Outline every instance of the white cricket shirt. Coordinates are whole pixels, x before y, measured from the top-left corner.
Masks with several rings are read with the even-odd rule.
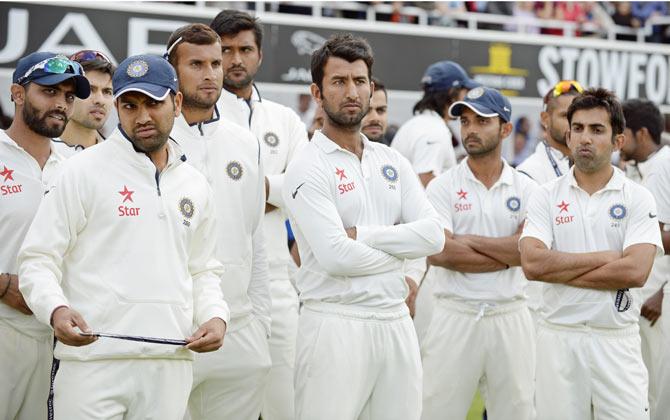
[[[283,210],[283,202],[281,194],[285,171],[296,152],[308,142],[307,131],[304,124],[293,110],[285,106],[260,97],[258,90],[254,87],[250,103],[223,89],[218,104],[222,117],[249,129],[256,137],[260,144],[264,171],[269,183],[269,193],[266,201],[279,208],[265,214],[264,219],[264,227],[271,280],[288,280],[287,264],[290,258],[287,244],[288,240],[285,224],[286,215]]]
[[[219,117],[219,112],[215,109],[215,117],[210,121],[189,125],[181,114],[176,120],[170,136],[183,148],[189,162],[204,175],[214,191],[218,220],[216,256],[224,264],[225,270],[221,283],[224,296],[231,309],[231,330],[241,327],[252,313],[261,321],[269,335],[271,303],[267,262],[263,233],[263,216],[265,204],[265,188],[259,144],[252,134],[245,128]]]
[[[428,198],[440,216],[442,227],[456,235],[470,234],[488,237],[502,237],[514,235],[525,218],[526,208],[530,194],[537,185],[534,181],[516,171],[503,160],[503,169],[500,177],[493,186],[489,189],[475,177],[467,162],[467,157],[455,167],[431,181],[427,189]],[[463,273],[436,266],[430,268],[436,278],[435,295],[471,303],[482,303],[499,304],[525,298],[524,292],[527,282],[520,267],[515,267],[490,273]]]
[[[2,130],[0,130],[0,235],[3,239],[3,244],[0,248],[0,273],[18,274],[17,254],[50,181],[56,177],[60,170],[65,159],[52,145],[50,155],[43,169],[39,165],[37,161]],[[51,328],[37,321],[34,316],[23,314],[0,301],[0,319],[20,332],[35,337],[43,337],[51,334]]]
[[[419,174],[426,173],[432,173],[436,176],[457,164],[452,143],[452,135],[444,119],[437,112],[426,110],[416,115],[402,125],[392,140],[391,147],[397,150],[402,155],[409,160],[415,173]]]
[[[570,169],[569,164],[569,158],[557,149],[551,147],[541,140],[537,145],[533,154],[529,155],[522,163],[517,166],[517,170],[527,175],[541,185],[567,173]]]
[[[663,251],[654,198],[647,189],[626,178],[622,171],[615,167],[612,177],[604,188],[591,196],[577,185],[573,167],[566,175],[537,189],[530,199],[525,226],[522,237],[533,237],[543,242],[549,249],[572,253],[581,253],[610,250],[623,251],[631,245],[646,243],[656,245],[661,256]],[[634,304],[628,291],[609,291],[581,288],[560,284],[544,283],[541,316],[550,323],[566,325],[585,325],[603,328],[622,328],[637,322],[639,317],[639,305]]]
[[[296,276],[301,301],[320,301],[354,305],[375,310],[397,309],[403,305],[408,290],[403,276],[403,260],[428,256],[440,252],[444,243],[444,237],[437,214],[426,198],[425,192],[407,160],[395,151],[382,144],[371,142],[361,134],[364,150],[360,162],[356,155],[340,147],[317,130],[311,142],[300,151],[287,170],[283,193],[285,203],[298,244],[302,264]],[[348,238],[344,228],[357,227],[357,240]]]
[[[658,151],[657,154],[664,150],[663,154],[655,159],[655,163],[650,170],[645,180],[645,186],[650,190],[656,201],[658,213],[658,221],[664,224],[666,229],[670,226],[670,154],[667,146]],[[662,283],[670,280],[670,270],[661,268],[660,272],[662,276],[660,280]],[[670,293],[670,281],[664,286],[664,292],[666,296]],[[663,260],[668,258],[667,255],[660,258]],[[656,260],[655,265],[660,261]]]
[[[211,189],[202,175],[184,160],[177,144],[169,141],[168,162],[160,175],[147,155],[135,151],[131,143],[118,128],[108,140],[69,159],[43,199],[19,253],[20,290],[39,321],[49,326],[53,310],[64,304],[79,312],[93,331],[164,338],[183,339],[193,332],[193,325],[199,325],[216,316],[228,322],[229,312],[219,285],[223,267],[215,258],[216,211]],[[54,354],[58,359],[83,360],[118,358],[166,358],[191,359],[192,355],[182,347],[109,339],[100,339],[88,346],[74,347],[58,343]]]

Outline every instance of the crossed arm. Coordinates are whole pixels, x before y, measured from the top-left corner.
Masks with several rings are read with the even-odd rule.
[[[623,253],[616,251],[603,251],[584,253],[570,253],[548,249],[542,241],[531,237],[525,237],[520,241],[521,261],[524,272],[528,279],[554,283],[564,284],[576,287],[606,290],[615,290],[624,288],[639,287],[644,285],[651,269],[656,250],[655,245],[644,243],[635,244],[626,248]]]

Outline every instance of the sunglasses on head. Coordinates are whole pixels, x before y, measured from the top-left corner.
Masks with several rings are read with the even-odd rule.
[[[579,92],[577,93],[582,93],[584,90],[583,86],[579,82],[572,80],[565,80],[567,81],[562,81],[556,84],[554,87],[552,94],[554,98],[558,97],[569,92],[573,90]]]
[[[23,74],[17,81],[18,85],[24,83],[36,70],[42,70],[46,73],[57,74],[72,73],[76,75],[83,75],[83,69],[79,63],[71,60],[64,56],[57,56],[42,61],[34,65]]]
[[[82,50],[70,56],[70,60],[79,62],[90,61],[98,59],[111,64],[111,60],[104,54],[98,51],[92,50]]]

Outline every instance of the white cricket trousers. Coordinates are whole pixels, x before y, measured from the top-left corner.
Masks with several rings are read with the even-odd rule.
[[[435,305],[435,282],[436,282],[434,270],[429,267],[424,279],[421,283],[417,293],[415,304],[415,312],[413,320],[420,345],[422,345],[432,319]]]
[[[296,420],[418,420],[421,412],[421,398],[422,374],[417,337],[407,308],[404,304],[396,310],[375,312],[346,305],[321,303],[307,303],[303,306],[299,319],[295,383],[296,399]]]
[[[52,353],[53,339],[50,335],[38,339],[21,333],[1,320],[0,321],[0,420],[32,420],[46,419],[47,413],[47,403],[50,385],[50,374],[53,357]]]
[[[656,379],[656,400],[655,405],[651,409],[651,420],[667,420],[670,412],[670,321],[668,317],[670,313],[670,300],[669,287],[664,287],[665,296],[663,300],[662,313],[662,317],[654,327],[661,326],[660,348],[657,349],[660,354],[657,366]]]
[[[662,372],[661,367],[664,352],[670,352],[670,349],[664,346],[663,339],[663,331],[666,315],[663,314],[652,327],[650,321],[640,316],[639,324],[641,343],[641,352],[643,360],[648,372],[649,380],[649,389],[648,393],[650,416],[653,419],[655,415],[658,398],[658,391],[660,376]],[[665,420],[670,417],[669,412],[664,412]]]
[[[270,283],[270,288],[272,300],[272,317],[271,336],[269,340],[269,346],[272,363],[272,367],[268,376],[263,402],[262,413],[263,420],[293,420],[295,416],[294,401],[295,396],[294,389],[294,376],[296,339],[298,326],[298,309],[299,303],[296,291],[286,275],[286,279],[278,279]],[[288,269],[284,266],[285,272]]]
[[[182,420],[185,412],[192,379],[192,360],[151,359],[111,359],[107,360],[79,361],[61,360],[54,382],[54,399],[53,408],[54,420]]]
[[[540,321],[538,325],[537,352],[536,397],[537,418],[543,420],[649,420],[649,408],[647,399],[648,385],[647,371],[642,359],[640,347],[640,336],[637,324],[622,329],[606,329],[583,326],[577,327],[561,326]]]
[[[218,351],[196,354],[194,363],[193,386],[188,404],[191,420],[258,420],[260,412],[268,374],[271,366],[271,362],[265,329],[257,319],[249,317],[250,321],[238,329],[226,333],[223,345]]]
[[[520,301],[493,306],[482,304],[477,306],[448,299],[436,298],[433,318],[422,346],[422,356],[424,371],[423,420],[464,420],[471,405],[475,392],[479,388],[486,401],[487,414],[490,420],[530,420],[533,416],[534,373],[535,369],[535,343],[533,322],[525,301]]]

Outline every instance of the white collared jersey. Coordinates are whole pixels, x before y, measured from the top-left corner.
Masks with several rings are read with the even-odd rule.
[[[268,260],[273,277],[279,277],[286,280],[287,272],[286,268],[290,258],[287,245],[288,241],[285,223],[286,216],[283,210],[284,205],[281,196],[285,170],[297,151],[308,142],[307,130],[297,114],[291,109],[283,105],[260,97],[258,91],[254,89],[250,103],[253,111],[245,100],[240,98],[224,89],[218,103],[222,117],[249,129],[256,137],[260,143],[264,172],[269,184],[269,190],[267,201],[280,209],[266,213],[264,217],[264,228],[267,247]]]
[[[265,203],[265,186],[259,147],[259,143],[247,129],[231,122],[220,118],[217,111],[213,120],[192,125],[188,124],[182,115],[176,119],[171,136],[181,147],[190,163],[203,174],[212,187],[218,216],[216,257],[224,264],[225,271],[221,284],[224,296],[230,307],[233,320],[231,328],[235,328],[238,320],[254,312],[269,330],[271,302],[269,292],[269,282],[264,244],[262,223]]]
[[[570,169],[568,156],[563,155],[560,151],[545,144],[541,140],[537,145],[533,154],[527,157],[522,163],[518,165],[516,169],[520,172],[525,174],[541,185],[567,173]],[[552,158],[556,166],[553,165]]]
[[[0,130],[0,236],[4,244],[0,247],[0,273],[18,274],[17,254],[50,181],[55,178],[61,169],[65,158],[52,146],[50,155],[43,169],[33,157],[6,134],[5,131]],[[49,335],[52,331],[49,327],[37,321],[34,316],[24,314],[0,302],[0,319],[22,333],[35,337],[41,337]]]
[[[626,178],[621,170],[613,167],[613,175],[605,187],[592,195],[581,189],[574,179],[574,166],[567,174],[538,188],[529,200],[526,222],[521,238],[532,237],[542,241],[548,249],[571,253],[582,253],[611,250],[623,252],[628,247],[637,244],[646,243],[655,245],[661,255],[663,251],[654,198],[647,189]],[[579,288],[561,284],[545,283],[543,289],[541,315],[547,322],[563,325],[585,325],[602,328],[622,328],[637,322],[639,317],[639,306],[632,302],[633,298],[628,290],[611,291]]]
[[[634,290],[639,294],[639,298],[635,303],[641,305],[654,293],[658,291],[666,281],[670,280],[670,256],[665,255],[655,259],[653,267],[646,282],[642,288]],[[646,161],[635,164],[627,164],[625,173],[628,178],[640,184],[649,188],[648,183],[649,174],[655,171],[656,166],[665,162],[670,158],[670,147],[664,146],[650,156]],[[661,198],[654,194],[657,202],[657,207],[660,207]]]
[[[302,301],[320,301],[354,305],[372,310],[398,308],[403,305],[407,290],[403,274],[403,259],[424,257],[441,251],[445,240],[437,214],[426,198],[424,190],[408,161],[395,151],[382,144],[371,142],[363,136],[363,154],[361,160],[354,154],[340,147],[317,130],[309,144],[300,151],[287,170],[283,193],[287,211],[297,240],[302,264],[296,276],[296,283]],[[356,227],[358,237],[354,241],[347,236],[345,228]]]
[[[452,135],[444,119],[436,112],[427,110],[416,115],[402,125],[392,140],[391,147],[397,150],[402,155],[409,160],[415,173],[419,174],[426,173],[432,173],[436,176],[457,164],[452,143]]]
[[[514,235],[524,220],[528,198],[536,185],[534,181],[516,171],[503,160],[503,170],[497,182],[489,189],[475,177],[469,166],[467,157],[455,167],[431,181],[427,189],[427,195],[440,217],[443,228],[456,235],[470,234],[488,237],[502,237]],[[520,266],[489,273],[464,273],[435,266],[430,268],[436,278],[435,295],[471,303],[486,303],[497,304],[525,298],[524,289],[527,283]]]
[[[216,316],[228,322],[229,312],[219,286],[223,268],[214,256],[216,224],[214,203],[211,189],[202,175],[182,160],[182,153],[173,141],[168,144],[168,162],[160,175],[147,155],[135,151],[130,142],[118,128],[108,140],[69,159],[43,199],[18,255],[20,290],[39,321],[49,326],[53,310],[60,306],[69,306],[80,313],[93,331],[132,335],[178,339],[190,336],[194,324],[199,325]],[[81,360],[120,358],[167,358],[190,359],[191,355],[182,347],[119,340],[101,339],[87,346],[73,347],[58,343],[54,352],[58,359]]]
[[[670,226],[670,152],[669,154],[667,145],[656,154],[660,154],[663,149],[663,154],[656,159],[654,164],[645,179],[645,186],[650,190],[656,201],[658,213],[658,221],[663,224],[666,231]],[[666,283],[664,288],[666,295],[670,292],[670,270],[664,270],[661,266],[660,272],[662,273],[661,284]],[[662,260],[670,258],[663,255]],[[657,258],[655,265],[660,261]]]
[[[85,149],[82,145],[70,145],[66,143],[60,138],[54,138],[53,141],[54,148],[63,156],[67,158],[71,157]]]

